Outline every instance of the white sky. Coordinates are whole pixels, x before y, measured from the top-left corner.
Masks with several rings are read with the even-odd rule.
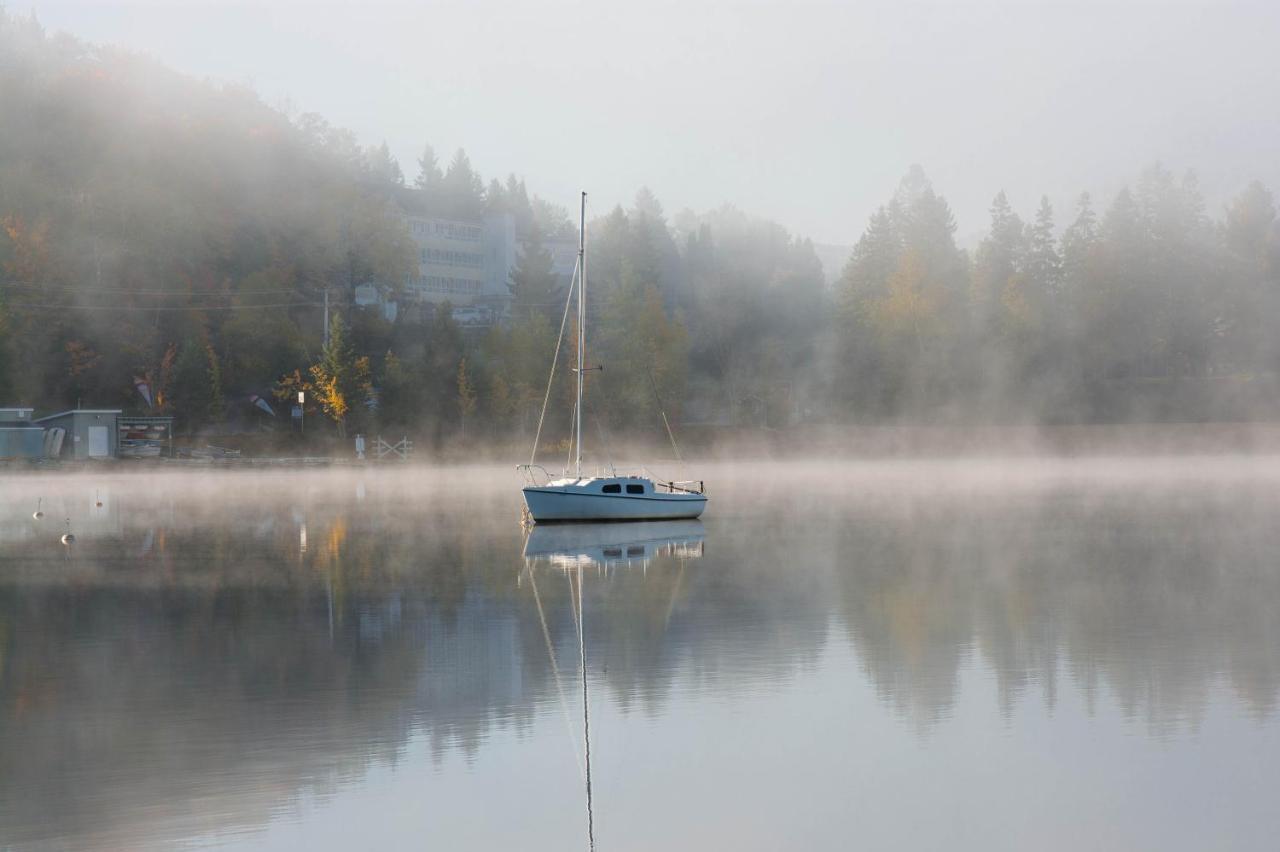
[[[1030,217],[1041,193],[1053,199],[1062,223],[1076,194],[1087,188],[1104,201],[1149,162],[1198,171],[1213,211],[1255,176],[1280,191],[1280,3],[973,3],[937,5],[772,2],[522,2],[514,0],[385,4],[114,2],[31,0],[9,4],[16,13],[32,8],[47,28],[147,52],[180,71],[253,85],[269,101],[320,113],[372,144],[387,140],[411,180],[423,141],[431,141],[444,160],[462,145],[486,180],[515,170],[537,194],[568,206],[580,187],[592,193],[594,212],[603,212],[648,184],[670,213],[732,203],[822,242],[851,243],[912,162],[920,162],[956,211],[963,244],[985,226],[990,198],[1003,187],[1018,211]]]

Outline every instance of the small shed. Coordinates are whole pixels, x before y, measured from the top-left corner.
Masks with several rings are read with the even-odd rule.
[[[0,459],[16,458],[39,459],[43,454],[43,429],[34,423],[32,419],[33,408],[24,408],[9,407],[0,409]]]
[[[65,436],[61,444],[60,457],[78,459],[98,459],[115,457],[119,443],[118,434],[118,419],[123,410],[89,409],[75,409],[43,417],[33,421],[47,430],[64,429]]]

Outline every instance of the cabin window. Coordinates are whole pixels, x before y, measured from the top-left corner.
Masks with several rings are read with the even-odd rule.
[[[645,555],[645,550],[643,546],[631,546],[627,548],[627,557],[641,557]]]
[[[645,493],[644,484],[627,484],[626,488],[627,494],[641,494]]]
[[[622,555],[622,548],[605,548],[603,551],[603,555],[607,558],[613,557],[620,558]]]
[[[602,493],[621,493],[621,486],[616,483],[612,484],[607,484],[602,487]]]

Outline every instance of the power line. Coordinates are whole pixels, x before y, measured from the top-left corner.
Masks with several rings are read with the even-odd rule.
[[[16,310],[36,309],[65,310],[116,311],[124,312],[153,313],[159,311],[169,312],[182,311],[228,311],[302,307],[322,307],[324,302],[290,302],[286,303],[243,305],[205,306],[152,306],[100,305],[69,304],[65,305],[49,304],[22,304],[10,306]]]
[[[225,293],[213,292],[206,293],[165,290],[137,290],[126,288],[85,287],[78,285],[56,284],[37,282],[23,282],[8,281],[0,283],[0,288],[11,289],[46,290],[62,290],[88,294],[113,294],[147,296],[202,298],[229,298],[245,295],[285,295],[289,291],[280,289],[239,290]]]

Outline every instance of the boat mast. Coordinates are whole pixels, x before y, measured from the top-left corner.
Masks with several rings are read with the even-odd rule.
[[[579,272],[578,311],[577,368],[576,432],[576,447],[575,476],[580,479],[582,475],[581,467],[582,455],[582,412],[584,381],[585,319],[585,289],[586,283],[585,260],[585,209],[586,193],[582,191],[580,205],[580,239],[578,256]]]

